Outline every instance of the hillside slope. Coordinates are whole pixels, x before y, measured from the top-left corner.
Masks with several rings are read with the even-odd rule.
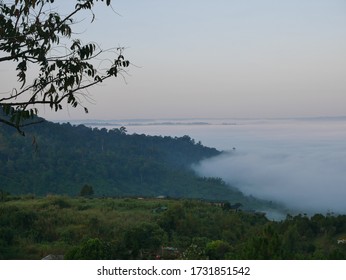
[[[156,196],[183,197],[213,200],[226,200],[254,206],[264,204],[254,199],[246,197],[236,189],[225,184],[221,179],[213,178],[199,178],[190,167],[195,162],[221,154],[217,149],[206,147],[196,142],[188,136],[176,137],[149,136],[134,134],[126,134],[126,129],[92,129],[82,125],[74,126],[68,123],[61,124],[46,122],[24,128],[27,136],[23,137],[10,127],[0,124],[0,189],[13,194],[32,194],[36,195],[57,194],[78,195],[82,187],[86,184],[92,186],[96,196]]]

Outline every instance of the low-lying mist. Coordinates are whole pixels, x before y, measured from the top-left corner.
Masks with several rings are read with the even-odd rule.
[[[308,213],[325,213],[329,212],[346,213],[346,128],[344,123],[324,122],[315,122],[311,123],[285,124],[281,126],[272,126],[264,125],[247,127],[251,130],[238,130],[237,142],[241,147],[215,158],[204,161],[194,167],[200,175],[218,177],[240,189],[243,193],[264,199],[283,203],[287,207],[292,210]]]
[[[155,126],[152,120],[149,124],[143,123],[139,125],[126,127],[130,133],[143,133],[151,135],[162,135],[179,136],[188,135],[207,146],[230,152],[218,157],[204,161],[193,168],[202,176],[220,177],[246,194],[264,199],[282,203],[292,210],[307,213],[323,213],[332,212],[346,214],[346,117],[335,118],[275,119],[268,119],[184,120],[168,122],[158,121]]]

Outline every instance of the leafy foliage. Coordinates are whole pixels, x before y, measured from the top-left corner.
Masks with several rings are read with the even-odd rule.
[[[107,260],[115,258],[114,253],[114,249],[112,248],[112,244],[103,241],[97,238],[90,238],[82,243],[79,247],[76,247],[69,251],[67,255],[66,254],[66,259],[74,259],[95,260]]]
[[[74,33],[72,28],[76,22],[74,16],[84,10],[92,11],[94,5],[98,0],[78,0],[73,10],[66,15],[59,14],[52,6],[54,0],[17,0],[10,4],[0,2],[0,49],[1,55],[0,62],[12,61],[17,64],[16,68],[18,80],[21,84],[19,88],[15,88],[5,97],[0,98],[0,106],[9,118],[0,117],[0,122],[14,126],[19,130],[25,120],[32,119],[38,111],[35,105],[46,104],[56,111],[63,109],[63,100],[73,107],[81,106],[80,97],[86,94],[86,89],[102,82],[111,77],[116,77],[123,68],[129,67],[130,62],[123,57],[123,48],[118,48],[116,58],[111,61],[103,72],[94,67],[93,60],[104,52],[94,43],[83,44],[80,39],[73,37]],[[28,81],[28,70],[38,68],[38,74],[32,81]],[[99,0],[109,7],[111,1]],[[63,56],[59,50],[62,46],[65,50]],[[83,106],[85,111],[88,112],[87,108]]]
[[[195,200],[139,199],[124,198],[120,199],[106,198],[85,199],[80,197],[74,198],[63,196],[48,196],[44,198],[20,197],[10,196],[8,200],[0,202],[0,259],[40,259],[50,254],[63,255],[68,259],[234,259],[346,259],[346,245],[337,241],[346,239],[346,215],[323,215],[319,214],[309,217],[303,215],[289,216],[281,221],[270,221],[261,215],[244,211],[225,211],[219,206]],[[162,212],[152,211],[163,206],[168,210]]]

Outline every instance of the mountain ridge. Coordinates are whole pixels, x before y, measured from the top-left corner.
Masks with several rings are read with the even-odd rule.
[[[111,196],[115,197],[134,196],[145,196],[149,197],[162,196],[180,198],[192,198],[223,201],[240,202],[248,207],[259,206],[267,204],[253,198],[244,196],[240,191],[217,178],[201,178],[192,170],[191,165],[205,159],[220,155],[222,151],[205,146],[186,135],[181,137],[159,136],[150,136],[142,134],[127,134],[124,127],[110,129],[100,128],[91,128],[84,125],[72,125],[68,123],[61,124],[46,121],[25,128],[25,137],[21,136],[14,128],[0,124],[0,163],[2,167],[0,173],[0,189],[13,194],[32,194],[42,196],[49,194],[62,194],[74,196],[79,195],[81,188],[85,185],[91,185],[96,196]]]

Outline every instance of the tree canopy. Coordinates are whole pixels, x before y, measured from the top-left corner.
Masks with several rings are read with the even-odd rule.
[[[302,215],[288,216],[280,221],[271,221],[259,213],[243,211],[225,211],[220,207],[210,203],[196,200],[147,198],[143,199],[129,198],[87,198],[50,195],[39,198],[28,196],[19,197],[8,195],[4,201],[0,201],[0,259],[17,259],[21,260],[40,259],[50,254],[68,259],[92,260],[169,259],[196,260],[304,260],[346,260],[346,234],[346,215],[316,214],[312,216]],[[159,207],[166,209],[160,212],[155,211]]]
[[[115,55],[114,59],[107,59],[100,69],[94,65],[96,60],[104,51],[95,43],[84,44],[79,38],[75,38],[75,33],[72,28],[77,24],[76,15],[84,10],[91,11],[91,23],[94,19],[93,8],[96,2],[104,2],[106,6],[111,6],[111,0],[77,0],[73,9],[65,15],[60,14],[53,7],[54,0],[17,0],[13,1],[0,1],[0,62],[15,62],[19,85],[11,90],[0,95],[0,108],[3,112],[0,116],[0,122],[10,125],[21,131],[21,127],[36,116],[38,112],[37,106],[47,104],[53,111],[63,110],[63,104],[69,104],[73,107],[82,106],[87,114],[88,110],[81,102],[81,98],[87,95],[87,89],[111,77],[117,77],[120,72],[131,64],[123,55],[123,48],[117,48],[113,50]],[[38,69],[32,80],[29,74],[29,69]]]

